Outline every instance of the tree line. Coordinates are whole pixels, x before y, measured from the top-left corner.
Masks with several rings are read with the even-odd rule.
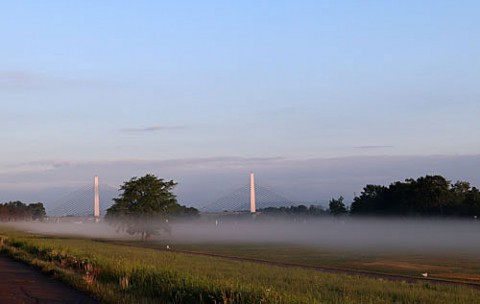
[[[0,205],[0,221],[21,221],[42,220],[46,216],[46,212],[42,202],[32,203],[27,205],[19,201],[13,201],[1,204]]]
[[[257,212],[269,215],[276,216],[288,216],[292,215],[293,216],[297,215],[306,216],[321,216],[328,215],[327,209],[326,211],[322,206],[314,205],[307,206],[302,204],[297,206],[293,205],[289,207],[270,207],[258,209]]]
[[[322,216],[329,213],[336,216],[350,213],[352,215],[403,216],[473,216],[480,215],[480,191],[467,182],[459,181],[453,184],[440,175],[428,175],[415,179],[407,179],[403,182],[397,181],[387,186],[367,184],[360,195],[355,197],[349,208],[345,205],[343,197],[330,200],[328,211],[321,207],[312,205],[308,207],[304,205],[286,207],[258,209],[261,213],[284,216]],[[169,219],[183,217],[191,218],[200,216],[197,209],[180,205],[172,191],[177,184],[172,180],[168,181],[151,174],[139,178],[134,177],[124,183],[120,188],[121,193],[119,197],[114,199],[114,203],[107,211],[105,219],[122,231],[132,234],[140,234],[143,241],[156,234],[163,233],[170,233]]]
[[[403,182],[397,181],[387,186],[369,184],[365,186],[359,196],[355,196],[349,208],[347,208],[343,202],[343,198],[332,199],[329,204],[329,209],[331,214],[338,215],[350,213],[352,215],[399,216],[445,216],[468,217],[480,215],[480,191],[476,187],[472,187],[469,182],[459,181],[453,183],[439,175],[428,175],[415,179],[409,178]]]

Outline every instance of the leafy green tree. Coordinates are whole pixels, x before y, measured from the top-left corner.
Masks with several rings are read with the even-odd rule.
[[[470,183],[462,181],[457,181],[456,183],[451,185],[450,191],[451,199],[449,203],[445,208],[446,214],[460,216],[464,216],[469,214],[471,210],[470,210],[466,203],[467,202],[467,198],[470,192]]]
[[[0,221],[17,221],[19,220],[24,221],[37,220],[42,220],[46,215],[45,209],[42,203],[35,203],[27,205],[19,201],[11,201],[11,202],[0,204]]]
[[[468,182],[458,181],[454,184],[443,177],[439,175],[428,175],[415,179],[406,179],[405,182],[396,182],[387,187],[375,185],[367,185],[359,197],[355,197],[350,209],[352,214],[357,215],[365,214],[372,215],[429,216],[474,216],[480,213],[480,193],[474,186],[472,189]]]
[[[197,218],[200,216],[199,212],[196,208],[192,207],[188,207],[181,205],[177,205],[177,207],[173,208],[171,214],[176,218],[181,218],[186,219]]]
[[[431,176],[429,175],[425,175],[427,176],[418,178],[415,183],[414,193],[414,199],[422,214],[437,215],[443,215],[444,208],[448,205],[452,198],[450,190],[450,182],[443,177],[438,175]]]
[[[6,219],[9,221],[27,220],[31,219],[31,213],[26,204],[25,204],[20,201],[10,201],[12,202],[5,203],[4,206],[5,213],[6,215]]]
[[[46,212],[43,203],[39,202],[37,203],[33,203],[28,205],[27,207],[30,211],[32,219],[33,220],[38,220],[42,221],[46,215]]]
[[[388,189],[385,186],[373,185],[370,184],[365,186],[360,196],[359,197],[355,197],[350,209],[352,214],[375,214],[382,213],[381,210],[384,209],[382,205],[385,203],[384,197]]]
[[[480,190],[475,187],[472,187],[472,188],[466,195],[464,203],[467,212],[466,214],[471,216],[475,216],[479,217],[480,215]]]
[[[332,198],[329,202],[329,210],[332,215],[337,216],[343,215],[347,213],[348,211],[344,203],[343,202],[344,198],[341,196],[337,199]]]
[[[170,233],[170,228],[167,221],[169,215],[173,214],[175,209],[180,209],[176,197],[172,192],[177,183],[172,180],[167,181],[150,174],[148,174],[140,178],[134,177],[122,185],[120,189],[122,192],[120,196],[114,199],[114,204],[107,210],[106,219],[116,225],[118,230],[125,231],[130,234],[140,234],[143,241],[149,239],[151,235],[158,234],[162,232]]]

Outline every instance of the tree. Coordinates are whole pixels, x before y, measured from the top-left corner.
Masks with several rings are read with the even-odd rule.
[[[31,213],[32,219],[33,220],[38,220],[43,221],[43,220],[46,215],[46,212],[43,203],[39,202],[37,203],[32,203],[27,206]]]
[[[470,189],[471,188],[470,183],[462,181],[457,181],[456,183],[451,185],[450,189],[450,193],[451,199],[449,203],[445,209],[446,214],[450,215],[461,216],[466,216],[472,211],[467,204],[467,197],[469,197]]]
[[[443,215],[444,208],[446,207],[451,200],[452,196],[452,192],[450,190],[450,182],[442,176],[436,175],[432,176],[427,174],[425,177],[419,177],[414,184],[414,194],[413,200],[422,214],[429,215]]]
[[[362,192],[360,196],[355,198],[351,205],[350,210],[352,214],[360,214],[364,215],[369,214],[375,214],[382,213],[382,209],[385,209],[384,204],[384,198],[388,188],[382,186],[369,184],[364,187]]]
[[[107,210],[106,219],[116,225],[118,230],[123,230],[130,234],[140,234],[142,240],[147,240],[151,235],[163,232],[170,233],[170,228],[167,222],[169,216],[174,210],[179,208],[176,197],[172,192],[177,183],[172,180],[166,181],[151,174],[148,174],[140,178],[134,177],[123,184],[120,188],[121,193],[119,197],[114,199],[114,204]]]
[[[31,219],[31,212],[28,208],[26,204],[25,204],[20,201],[10,201],[12,202],[5,203],[3,208],[5,212],[2,212],[5,217],[6,214],[6,220],[10,221],[27,220]]]
[[[462,181],[458,181],[454,184],[443,177],[439,175],[428,175],[415,179],[406,179],[405,182],[396,182],[387,187],[376,185],[367,185],[359,197],[355,197],[350,209],[352,215],[384,215],[407,216],[474,216],[480,213],[480,192],[475,187],[471,187],[470,183]]]
[[[344,198],[341,196],[337,199],[332,198],[329,203],[329,210],[332,215],[337,216],[342,215],[347,213],[348,211],[344,203],[343,202]]]
[[[467,210],[467,214],[470,215],[476,216],[480,216],[480,190],[475,187],[471,187],[473,188],[467,193],[464,204]]]
[[[16,221],[23,220],[21,221],[40,220],[41,222],[46,215],[45,209],[42,203],[34,203],[27,205],[19,201],[7,202],[9,203],[0,204],[0,221]]]

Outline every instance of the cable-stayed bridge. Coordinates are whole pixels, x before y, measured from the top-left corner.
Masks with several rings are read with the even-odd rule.
[[[256,212],[256,209],[297,205],[299,203],[280,194],[271,187],[265,185],[254,181],[252,173],[250,182],[238,187],[226,194],[206,204],[199,208],[201,212],[213,212],[236,211]],[[49,206],[46,206],[47,215],[55,217],[75,216],[82,217],[94,216],[95,202],[95,183],[90,183],[87,185],[83,186],[59,199]],[[107,210],[113,203],[113,199],[119,196],[119,189],[106,184],[100,183],[98,187],[99,206],[100,216],[104,216]]]
[[[46,208],[47,215],[56,217],[69,216],[94,216],[94,205],[95,193],[94,189],[95,187],[93,183],[91,183],[80,188],[58,199],[50,206]],[[99,197],[100,215],[105,215],[106,211],[113,203],[113,198],[118,197],[118,189],[110,185],[99,183]]]
[[[297,205],[297,202],[279,193],[271,187],[258,182],[250,182],[233,190],[217,199],[203,206],[200,210],[203,211],[215,212],[232,211],[247,211],[254,212],[257,210],[252,210],[252,189],[253,187],[255,209],[261,209],[271,207],[283,207]]]

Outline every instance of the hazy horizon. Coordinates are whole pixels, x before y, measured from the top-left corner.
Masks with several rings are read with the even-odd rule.
[[[166,179],[174,179],[179,183],[175,191],[181,204],[197,207],[201,207],[240,187],[249,184],[249,172],[255,172],[257,183],[270,187],[278,193],[295,202],[322,205],[326,206],[332,197],[344,196],[348,205],[356,192],[358,196],[366,184],[388,185],[393,182],[428,175],[441,175],[453,182],[460,180],[470,182],[472,186],[480,188],[480,177],[476,170],[480,165],[480,155],[465,156],[396,156],[358,157],[301,160],[277,158],[257,159],[232,158],[159,161],[123,161],[60,164],[39,172],[27,172],[17,173],[12,183],[12,174],[0,174],[0,202],[19,200],[26,202],[42,201],[48,206],[78,189],[93,184],[93,174],[99,175],[101,184],[106,184],[116,189],[125,181],[134,176],[142,176],[147,173],[152,173]]]

